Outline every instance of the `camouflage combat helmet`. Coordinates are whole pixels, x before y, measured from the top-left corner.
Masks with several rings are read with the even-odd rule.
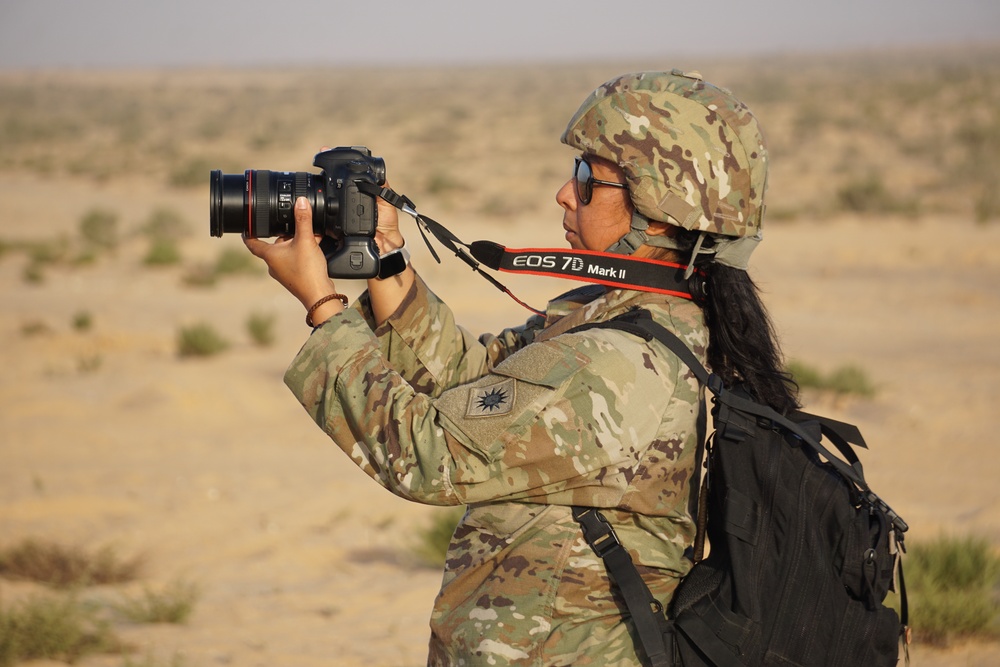
[[[647,236],[644,232],[650,220],[671,224],[685,229],[703,232],[714,240],[715,261],[745,269],[748,256],[759,240],[767,171],[767,149],[756,119],[747,107],[726,90],[704,82],[698,73],[648,72],[622,75],[598,87],[576,112],[562,136],[562,142],[583,152],[606,159],[624,169],[635,211],[632,231],[608,251],[630,254],[642,243],[675,247],[666,237]]]

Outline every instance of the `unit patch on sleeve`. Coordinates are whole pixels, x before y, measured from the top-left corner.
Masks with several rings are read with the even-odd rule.
[[[467,418],[500,416],[508,414],[512,411],[515,400],[515,381],[512,377],[498,383],[482,387],[475,387],[471,389],[466,414]]]

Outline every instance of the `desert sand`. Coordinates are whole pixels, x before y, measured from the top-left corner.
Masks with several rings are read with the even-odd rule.
[[[8,160],[0,177],[0,238],[12,242],[73,234],[82,212],[101,204],[118,210],[124,229],[134,228],[155,205],[172,206],[191,223],[181,266],[155,269],[142,264],[143,240],[128,235],[115,251],[86,266],[52,265],[41,282],[25,281],[26,253],[11,250],[0,257],[0,547],[32,536],[145,557],[144,575],[136,584],[86,591],[98,599],[181,580],[196,583],[202,592],[191,619],[184,625],[121,625],[117,631],[143,654],[189,666],[414,666],[424,663],[428,618],[441,573],[415,563],[410,553],[420,528],[439,510],[403,502],[370,482],[313,425],[281,382],[282,373],[308,334],[301,306],[264,275],[226,277],[210,288],[189,287],[181,279],[187,265],[215,257],[223,247],[243,248],[238,238],[209,238],[206,184],[180,189],[135,172],[97,179],[61,171],[41,172]],[[787,356],[829,370],[849,363],[864,369],[878,389],[871,399],[806,393],[806,407],[859,425],[871,448],[861,456],[871,485],[908,521],[910,541],[972,533],[1000,543],[1000,459],[994,418],[1000,389],[1000,223],[976,223],[969,206],[958,205],[910,214],[839,211],[769,221],[751,271],[764,292]],[[508,211],[463,208],[464,189],[440,195],[415,176],[425,151],[451,151],[406,140],[406,119],[392,127],[385,154],[396,189],[423,192],[422,210],[468,240],[487,238],[510,246],[563,245],[554,191],[568,174],[573,155],[554,138],[519,170],[507,163],[498,175],[490,170],[490,141],[469,130],[466,138],[475,145],[466,168],[459,153],[447,153],[474,185],[497,177],[509,188],[521,178],[531,186],[510,196],[528,203]],[[428,255],[411,222],[403,221],[415,266],[471,331],[491,331],[524,319],[528,313],[447,255],[440,266]],[[243,167],[306,169],[313,150],[326,143],[366,143],[379,150],[369,125],[382,117],[366,120],[356,141],[340,126],[334,139],[307,131],[290,146],[235,152]],[[917,644],[912,650],[913,666],[1000,665],[1000,645],[978,642],[941,649]],[[180,326],[207,321],[233,343],[226,352],[206,358],[179,358],[175,339]],[[776,154],[771,207],[822,191],[822,174],[781,167]],[[539,125],[558,127],[608,68],[587,70]],[[571,285],[560,281],[504,276],[519,297],[537,306]],[[257,311],[276,316],[275,343],[254,346],[245,330],[246,317]],[[36,585],[0,579],[0,604],[36,594]],[[146,86],[140,76],[107,74],[77,86]],[[887,178],[914,171],[915,189],[927,182],[919,164],[903,162]],[[83,667],[121,666],[123,657],[100,655],[81,660]],[[87,331],[71,326],[80,312],[94,321]],[[338,285],[354,298],[362,285],[346,282]],[[492,127],[498,133],[513,121],[501,114]],[[455,122],[481,122],[455,112]],[[47,150],[43,141],[19,151]],[[162,86],[180,85],[176,72]]]

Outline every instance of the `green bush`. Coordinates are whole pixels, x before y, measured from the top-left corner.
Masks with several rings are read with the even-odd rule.
[[[100,208],[95,208],[90,210],[84,215],[79,224],[80,237],[87,243],[102,250],[111,250],[117,247],[119,241],[118,226],[118,217],[115,212]]]
[[[203,158],[194,158],[188,160],[172,169],[169,176],[169,181],[172,186],[180,188],[187,188],[206,185],[209,183],[209,178],[213,165],[207,160]]]
[[[45,322],[41,320],[31,320],[22,324],[21,329],[22,336],[29,337],[52,334],[52,328]],[[0,562],[2,562],[2,557],[0,557]]]
[[[186,285],[193,287],[205,288],[214,286],[218,280],[218,276],[213,267],[203,263],[199,263],[188,268],[183,275],[182,282]]]
[[[79,311],[72,317],[72,326],[75,331],[83,332],[91,330],[93,326],[93,317],[89,312],[83,311]]]
[[[37,285],[41,284],[45,282],[45,270],[43,265],[37,262],[31,262],[25,266],[22,275],[22,279],[27,283]]]
[[[177,341],[178,354],[182,357],[203,357],[212,356],[226,350],[229,346],[229,342],[220,336],[211,325],[204,323],[198,323],[181,329],[178,334]]]
[[[871,397],[875,395],[876,391],[874,386],[863,369],[853,365],[842,366],[826,375],[816,368],[801,361],[792,360],[787,363],[786,369],[801,389],[812,388],[842,394],[853,394],[865,397]]]
[[[143,263],[148,266],[167,266],[179,264],[182,259],[180,249],[175,239],[166,237],[151,239],[147,253],[143,259]]]
[[[26,247],[29,258],[32,263],[43,264],[53,264],[66,261],[70,253],[70,242],[64,237],[61,236],[52,240],[30,242]]]
[[[862,214],[904,214],[915,215],[919,209],[917,202],[912,200],[901,200],[896,198],[885,186],[881,178],[877,175],[870,175],[854,179],[846,183],[837,190],[836,195],[837,208],[845,211]]]
[[[440,568],[444,563],[448,548],[455,530],[465,511],[465,507],[452,507],[435,510],[430,523],[418,532],[413,549],[413,554],[420,563],[429,567]]]
[[[927,543],[918,543],[910,546],[904,560],[911,625],[918,640],[941,645],[957,639],[975,636],[997,636],[997,621],[1000,610],[997,593],[1000,588],[1000,559],[993,548],[986,540],[973,537],[951,538],[943,537]]]
[[[146,587],[141,596],[126,599],[115,605],[115,609],[128,620],[137,623],[160,623],[181,624],[187,622],[194,609],[195,604],[200,595],[198,587],[191,583],[178,581],[169,585],[161,591],[155,591]]]
[[[248,333],[252,341],[257,345],[262,347],[272,345],[275,340],[275,334],[274,330],[275,326],[276,318],[273,314],[255,313],[248,317],[246,325]]]
[[[836,369],[828,375],[825,381],[825,388],[836,393],[845,394],[854,394],[866,397],[872,397],[875,393],[875,389],[864,370],[856,366],[848,365]]]
[[[33,581],[60,588],[75,588],[83,586],[123,583],[134,580],[141,570],[142,562],[139,558],[121,559],[111,547],[104,547],[94,552],[43,540],[29,538],[0,551],[0,575],[10,578]]]
[[[50,598],[46,596],[33,598],[6,609],[0,609],[0,667],[10,667],[24,661],[40,659],[61,660],[73,663],[87,654],[97,653],[118,652],[122,643],[112,632],[107,622],[99,618],[96,608],[82,604],[73,597]]]
[[[425,191],[429,194],[434,195],[443,195],[455,192],[463,192],[469,190],[468,186],[448,172],[443,170],[438,170],[431,173],[427,180],[425,187]]]
[[[975,221],[980,224],[984,224],[996,220],[1000,219],[1000,183],[990,183],[983,187],[974,202],[974,211]]]
[[[180,213],[174,209],[165,207],[158,207],[149,215],[140,228],[141,233],[154,240],[165,239],[176,240],[188,234],[188,224]]]
[[[214,272],[219,276],[238,274],[260,274],[263,266],[257,259],[244,248],[225,248],[219,255],[216,260],[214,267]]]

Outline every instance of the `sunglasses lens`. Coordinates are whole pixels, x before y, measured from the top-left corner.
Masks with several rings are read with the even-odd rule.
[[[576,162],[575,179],[577,194],[581,204],[589,204],[591,198],[593,182],[593,175],[589,164],[584,160],[577,158]]]

